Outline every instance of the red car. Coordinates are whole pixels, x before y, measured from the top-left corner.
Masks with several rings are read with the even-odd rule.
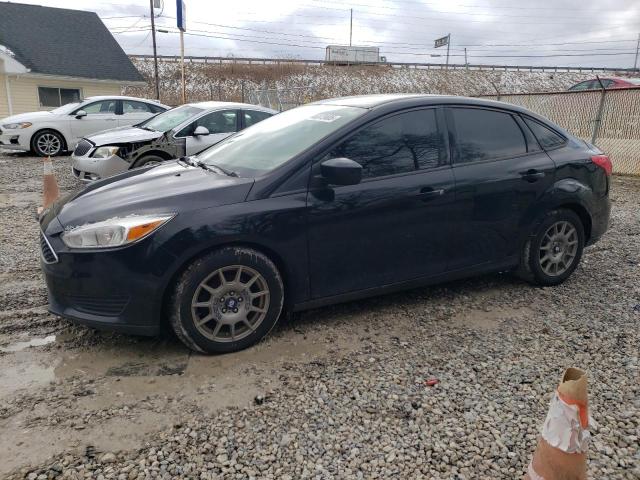
[[[640,87],[640,78],[626,78],[611,77],[607,78],[601,78],[599,83],[598,79],[587,80],[571,86],[568,90],[571,91],[594,90],[601,89],[600,83],[607,89],[620,89]]]

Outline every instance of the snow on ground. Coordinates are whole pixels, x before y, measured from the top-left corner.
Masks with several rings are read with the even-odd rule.
[[[240,101],[244,90],[245,100],[249,101],[249,92],[263,88],[299,89],[300,98],[305,101],[349,95],[381,93],[429,93],[473,96],[487,94],[495,94],[497,88],[502,94],[532,92],[563,91],[574,84],[596,75],[591,73],[472,70],[453,70],[402,68],[394,68],[390,66],[335,66],[294,64],[288,63],[263,65],[186,63],[187,95],[189,101],[220,100]],[[161,101],[174,105],[180,103],[180,66],[179,62],[159,61]],[[153,61],[133,58],[134,63],[149,82],[148,86],[126,88],[125,94],[153,97]]]

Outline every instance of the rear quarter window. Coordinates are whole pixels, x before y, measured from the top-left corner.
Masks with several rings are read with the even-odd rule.
[[[546,150],[557,148],[564,145],[566,143],[566,139],[549,128],[534,120],[527,117],[523,117],[526,124],[531,130],[542,148]]]

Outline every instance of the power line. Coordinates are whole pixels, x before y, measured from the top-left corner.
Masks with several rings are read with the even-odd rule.
[[[494,12],[490,13],[464,12],[458,11],[434,10],[428,10],[429,14],[474,16],[491,17],[520,18],[549,18],[549,15],[539,16],[535,16],[530,14],[520,15],[513,15],[497,13]],[[345,8],[328,7],[319,5],[316,3],[323,3],[333,5],[345,5],[341,2],[335,2],[327,0],[308,0],[314,3],[309,7],[318,8],[322,8],[343,11],[349,10]],[[384,5],[374,5],[348,2],[347,6],[360,6],[370,8],[382,9],[396,11],[402,11],[403,7],[390,6]],[[597,14],[593,17],[585,17],[573,16],[567,17],[554,15],[553,19],[568,19],[577,21],[590,20],[599,18]],[[368,13],[365,11],[359,11],[359,13]],[[492,9],[490,6],[485,8]]]

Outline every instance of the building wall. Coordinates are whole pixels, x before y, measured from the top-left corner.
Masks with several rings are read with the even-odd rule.
[[[97,95],[121,95],[122,84],[117,83],[97,82],[93,82],[81,80],[77,81],[60,80],[25,76],[9,76],[9,80],[12,102],[13,114],[42,110],[49,110],[53,108],[39,107],[38,87],[80,88],[83,99],[84,98]],[[3,100],[3,93],[5,89],[4,75],[0,75],[0,118],[9,115],[6,99],[6,92]]]
[[[6,90],[5,85],[5,75],[0,73],[0,118],[2,118],[8,114],[8,102]]]

